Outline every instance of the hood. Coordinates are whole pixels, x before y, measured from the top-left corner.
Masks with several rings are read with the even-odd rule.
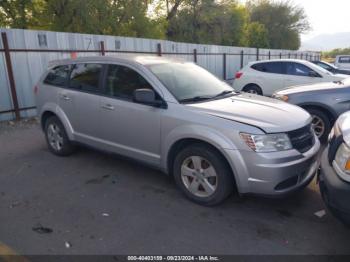
[[[311,122],[311,118],[309,114],[299,107],[274,99],[261,96],[244,93],[227,98],[193,104],[188,104],[187,106],[194,110],[226,119],[243,123],[257,127],[268,133],[288,132],[303,127]]]
[[[340,80],[344,79],[349,78],[349,75],[345,74],[334,74],[333,77]]]
[[[306,85],[294,86],[279,90],[275,92],[275,94],[282,95],[287,95],[296,93],[307,92],[320,91],[324,91],[331,90],[337,88],[346,88],[350,87],[350,78],[348,77],[347,79],[339,80],[339,82],[324,82],[313,84]]]
[[[323,83],[319,83],[307,85],[294,86],[290,87],[280,90],[279,90],[274,94],[283,95],[287,95],[296,93],[317,91],[321,91],[330,90],[332,89],[344,87],[345,85],[340,83],[330,82],[325,82]]]

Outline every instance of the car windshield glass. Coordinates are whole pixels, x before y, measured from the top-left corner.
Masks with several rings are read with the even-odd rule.
[[[321,63],[334,69],[338,68],[334,65],[324,61],[321,62]]]
[[[329,71],[325,69],[321,66],[320,65],[316,65],[310,62],[304,61],[306,63],[304,64],[312,68],[313,69],[315,69],[315,66],[317,70],[322,72],[323,74],[332,75],[334,74]]]
[[[202,101],[208,99],[215,99],[234,94],[235,93],[232,87],[220,80],[204,69],[192,63],[179,63],[170,63],[154,64],[147,66],[151,71],[175,97],[180,102]]]

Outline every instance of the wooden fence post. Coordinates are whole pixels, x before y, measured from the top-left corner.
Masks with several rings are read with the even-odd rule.
[[[197,49],[195,49],[194,48],[193,53],[194,62],[197,63]]]
[[[243,68],[244,64],[244,52],[245,51],[241,50],[240,57],[240,67]]]

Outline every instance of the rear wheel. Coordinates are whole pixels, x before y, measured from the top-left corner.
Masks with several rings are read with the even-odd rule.
[[[46,120],[45,125],[45,135],[48,146],[50,151],[55,154],[61,156],[67,156],[71,154],[75,151],[75,147],[70,140],[69,140],[63,125],[59,119],[55,116],[52,116]]]
[[[262,89],[257,85],[253,84],[248,84],[250,85],[245,86],[242,91],[253,94],[262,95],[263,95]]]
[[[186,196],[193,201],[200,204],[210,206],[215,205],[220,203],[232,193],[234,185],[234,181],[229,166],[219,153],[214,149],[208,146],[200,144],[194,144],[180,151],[175,158],[173,169],[174,177],[177,184]]]
[[[315,133],[321,142],[323,143],[327,141],[327,138],[331,128],[331,123],[329,118],[325,113],[320,110],[316,109],[306,109],[310,114],[312,117],[312,127]]]

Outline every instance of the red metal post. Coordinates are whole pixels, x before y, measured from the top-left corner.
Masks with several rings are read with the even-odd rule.
[[[10,87],[12,99],[16,120],[20,120],[20,113],[16,88],[13,72],[13,71],[10,52],[6,31],[1,33],[4,50],[6,63],[8,76]]]

